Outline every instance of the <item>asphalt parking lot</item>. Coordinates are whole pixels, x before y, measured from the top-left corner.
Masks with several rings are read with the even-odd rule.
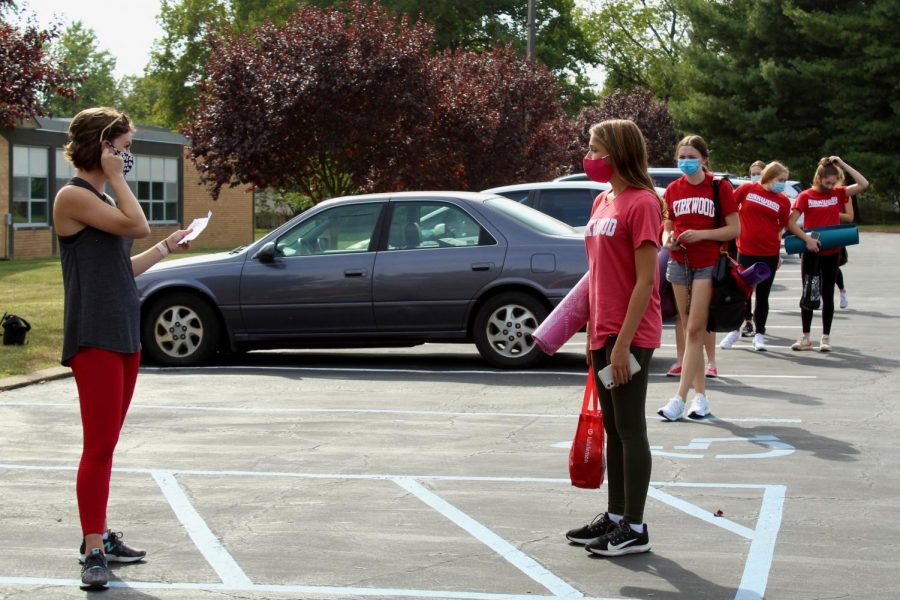
[[[663,374],[676,356],[671,326],[653,360],[647,415],[654,460],[651,493],[645,516],[654,550],[647,554],[604,560],[566,542],[563,533],[605,509],[605,492],[571,488],[566,465],[584,383],[583,336],[538,370],[500,373],[481,362],[473,346],[427,345],[406,350],[253,352],[232,363],[187,370],[143,369],[116,455],[108,524],[149,554],[143,563],[113,567],[114,581],[104,598],[143,599],[381,598],[514,599],[895,599],[900,593],[896,572],[900,519],[900,480],[897,476],[898,317],[900,236],[872,233],[852,248],[845,271],[851,306],[835,313],[831,354],[792,352],[789,347],[799,332],[799,260],[789,257],[775,280],[769,324],[769,352],[754,353],[747,337],[717,356],[720,377],[708,383],[714,417],[700,422],[664,422],[654,414],[678,386]],[[81,436],[74,380],[64,379],[0,392],[0,598],[75,598],[89,595],[78,588],[77,550],[80,538],[74,488]],[[821,324],[817,314],[812,333],[817,344]]]

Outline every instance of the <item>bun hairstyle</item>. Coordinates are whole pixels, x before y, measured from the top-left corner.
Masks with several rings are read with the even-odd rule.
[[[643,189],[652,193],[658,199],[664,218],[666,214],[666,205],[656,192],[653,182],[648,173],[648,153],[645,139],[641,131],[633,121],[625,119],[614,119],[600,122],[592,126],[589,131],[590,135],[596,138],[609,151],[609,159],[618,175],[628,186]]]
[[[839,184],[844,183],[844,173],[842,169],[831,161],[829,157],[823,157],[820,160],[814,175],[814,184],[819,184],[823,178],[836,176]]]
[[[766,184],[782,176],[787,177],[789,174],[789,170],[781,163],[777,161],[774,161],[765,166],[761,174],[760,184]]]
[[[68,141],[64,147],[64,158],[79,170],[90,171],[100,167],[100,160],[102,153],[102,143],[115,139],[120,136],[135,130],[128,116],[118,110],[108,107],[98,107],[82,110],[73,118],[68,130]]]
[[[709,153],[708,145],[702,137],[698,135],[688,135],[681,140],[675,147],[675,157],[676,163],[678,158],[678,150],[684,146],[690,146],[697,150],[701,155],[707,161],[707,165],[703,165],[702,167],[704,171],[709,171],[708,165],[710,151]]]

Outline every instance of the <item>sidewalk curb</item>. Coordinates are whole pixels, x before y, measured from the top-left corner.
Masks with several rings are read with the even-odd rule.
[[[39,370],[29,374],[0,378],[0,392],[19,388],[38,383],[70,377],[72,373],[70,368],[60,366]]]

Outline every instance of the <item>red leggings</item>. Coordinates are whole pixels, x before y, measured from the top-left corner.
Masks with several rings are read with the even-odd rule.
[[[125,417],[133,395],[140,362],[140,353],[126,354],[88,347],[82,347],[70,362],[78,390],[83,428],[83,451],[78,469],[76,489],[82,530],[84,535],[102,533],[106,530],[106,515],[113,455]]]

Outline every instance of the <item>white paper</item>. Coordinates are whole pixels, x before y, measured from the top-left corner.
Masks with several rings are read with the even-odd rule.
[[[210,209],[206,218],[195,218],[187,228],[191,231],[182,240],[177,243],[184,244],[197,238],[206,227],[210,219],[212,214]]]

